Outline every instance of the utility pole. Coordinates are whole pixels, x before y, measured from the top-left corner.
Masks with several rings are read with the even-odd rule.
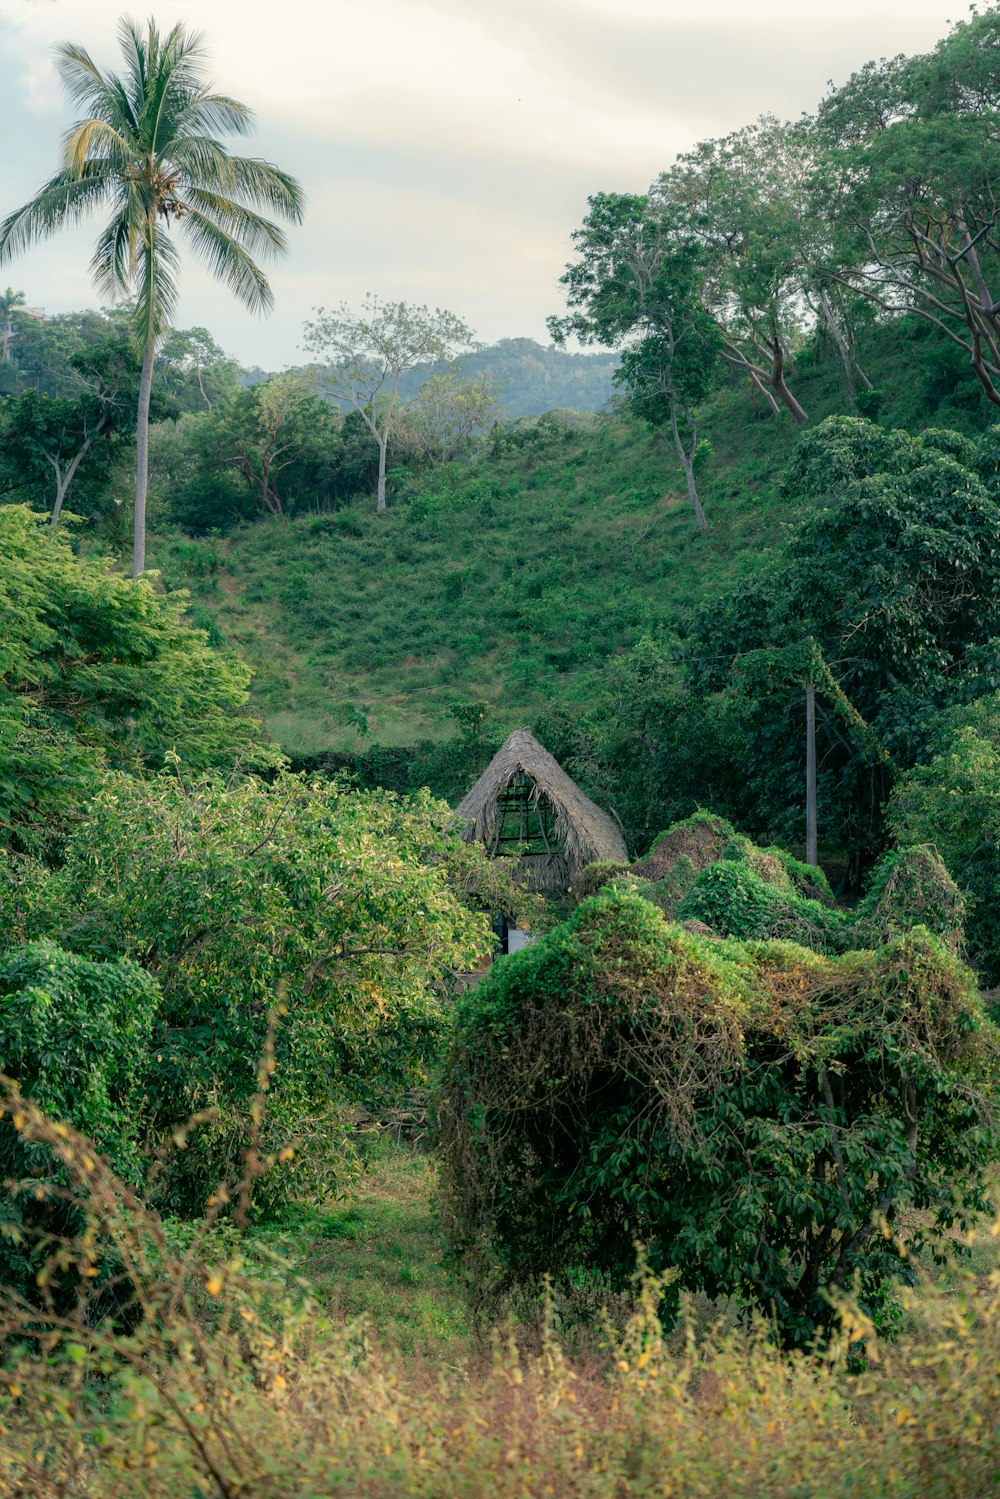
[[[815,708],[815,685],[811,681],[806,684],[806,864],[818,866],[817,809],[816,729]]]

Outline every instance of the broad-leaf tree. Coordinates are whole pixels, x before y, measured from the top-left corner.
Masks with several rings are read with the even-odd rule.
[[[159,594],[146,582],[138,587],[112,570],[106,562],[77,558],[62,530],[51,536],[43,518],[18,505],[0,506],[0,864],[5,848],[50,850],[63,837],[109,768],[135,774],[162,766],[178,750],[188,770],[270,764],[274,760],[258,725],[244,713],[250,671],[210,649],[204,634],[184,624],[185,597]]]
[[[234,472],[246,486],[256,513],[282,516],[287,509],[283,477],[294,469],[313,461],[310,479],[321,484],[324,476],[317,470],[334,467],[339,446],[339,414],[317,396],[310,379],[285,374],[238,392],[223,407],[215,409],[211,426],[215,463]]]
[[[170,326],[178,295],[179,252],[173,230],[181,230],[198,256],[252,312],[268,311],[274,299],[259,260],[285,250],[284,232],[262,210],[298,222],[304,201],[296,180],[266,161],[232,155],[217,137],[224,133],[245,135],[253,128],[254,114],[242,103],[212,91],[205,79],[201,38],[179,23],[164,35],[151,19],[145,30],[126,18],[118,24],[124,63],[122,73],[103,72],[83,47],[65,43],[56,50],[57,64],[70,97],[86,112],[66,133],[61,167],[28,204],[9,215],[0,227],[0,262],[12,259],[41,239],[97,209],[111,210],[95,246],[91,268],[97,290],[110,300],[132,299],[131,328],[143,360],[138,401],[133,577],[144,572],[149,410],[154,358]]]
[[[162,347],[153,373],[169,389],[183,411],[199,411],[211,408],[216,402],[232,395],[240,388],[237,362],[226,355],[207,329],[199,326],[189,329],[172,329]]]
[[[783,481],[787,491],[808,503],[811,510],[793,534],[781,564],[701,609],[687,646],[695,691],[727,691],[739,697],[745,733],[745,779],[758,827],[778,837],[798,838],[802,826],[803,742],[802,673],[790,669],[790,654],[811,636],[831,673],[816,702],[819,747],[818,784],[821,824],[835,840],[864,859],[882,840],[882,807],[895,775],[920,759],[936,712],[1000,687],[1000,563],[996,548],[1000,509],[994,429],[973,442],[954,432],[926,430],[918,436],[883,429],[854,417],[834,417],[803,438]]]
[[[322,384],[333,399],[360,412],[379,446],[377,510],[386,509],[386,458],[389,441],[397,425],[401,408],[400,379],[414,367],[450,361],[473,343],[474,333],[462,319],[450,312],[402,302],[384,302],[374,294],[367,294],[361,312],[353,312],[345,303],[328,312],[319,307],[316,318],[305,326],[305,345],[323,360]]]
[[[723,139],[702,142],[660,177],[650,190],[650,208],[660,216],[660,233],[676,244],[692,240],[703,250],[698,292],[703,307],[717,324],[723,358],[748,376],[776,414],[781,404],[800,425],[808,416],[789,386],[789,352],[801,337],[806,310],[802,293],[818,248],[810,243],[810,217],[806,211],[809,154],[802,133],[769,116]]]
[[[1000,406],[1000,239],[997,203],[1000,181],[1000,13],[993,7],[957,25],[932,53],[869,64],[826,98],[818,113],[816,140],[826,146],[821,170],[836,250],[835,274],[843,285],[873,303],[882,317],[911,313],[930,323],[965,354],[989,401]]]
[[[40,489],[47,488],[52,496],[50,524],[57,527],[70,486],[75,484],[73,505],[79,499],[81,467],[87,478],[85,506],[78,513],[91,515],[91,506],[106,490],[116,448],[133,437],[140,364],[130,340],[112,335],[100,343],[85,346],[70,357],[66,374],[78,381],[78,395],[54,396],[29,388],[0,405],[0,491],[36,505]],[[153,402],[153,415],[168,414],[161,409]]]
[[[695,405],[708,394],[721,345],[716,325],[701,303],[700,289],[704,274],[703,257],[695,240],[672,233],[663,214],[641,196],[601,193],[590,199],[590,213],[573,238],[581,258],[562,276],[570,312],[564,319],[549,319],[550,330],[559,341],[570,335],[624,350],[616,380],[627,389],[633,410],[655,427],[668,430],[685,475],[688,492],[700,530],[708,529],[697,488],[694,464],[699,444]]]
[[[447,371],[433,374],[422,384],[414,400],[406,405],[403,422],[403,434],[407,442],[431,466],[450,462],[469,452],[475,436],[490,427],[499,415],[499,404],[494,386],[488,374],[471,377]]]

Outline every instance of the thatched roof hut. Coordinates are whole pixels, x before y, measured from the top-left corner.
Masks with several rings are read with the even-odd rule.
[[[513,853],[519,846],[523,851],[518,875],[530,890],[559,891],[572,884],[586,864],[597,861],[628,862],[629,855],[621,832],[609,816],[594,804],[527,729],[520,729],[511,734],[457,809],[466,842],[480,840],[491,854]]]

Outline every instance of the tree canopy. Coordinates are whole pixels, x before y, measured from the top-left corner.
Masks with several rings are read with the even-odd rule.
[[[255,721],[245,711],[249,673],[240,663],[224,658],[208,646],[204,633],[184,624],[185,596],[167,596],[147,584],[135,589],[105,561],[77,558],[63,533],[52,535],[45,518],[17,505],[0,509],[0,845],[42,849],[59,843],[109,767],[136,772],[161,766],[176,751],[192,769],[270,763],[273,758]]]

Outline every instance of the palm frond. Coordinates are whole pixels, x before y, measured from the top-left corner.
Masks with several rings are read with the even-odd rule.
[[[132,317],[133,335],[140,349],[145,349],[151,342],[155,348],[173,321],[178,295],[179,252],[167,234],[153,220],[147,224],[148,235],[138,250],[138,260],[134,270],[133,281],[137,286],[137,295]]]
[[[88,116],[103,119],[125,133],[134,133],[137,122],[131,99],[119,76],[115,73],[103,74],[84,49],[73,44],[63,44],[55,48],[57,69],[71,98],[86,109]]]
[[[113,303],[134,293],[137,267],[146,233],[146,215],[138,192],[132,191],[127,194],[119,212],[104,228],[98,238],[90,265],[95,284],[101,296]]]
[[[99,113],[108,96],[108,82],[86,49],[75,44],[65,43],[55,47],[55,62],[64,86],[71,99],[76,103],[88,107],[92,113]]]
[[[116,128],[105,120],[93,117],[76,123],[67,133],[64,139],[64,165],[66,169],[80,176],[88,162],[100,161],[121,171],[135,159],[136,153],[133,144]]]
[[[301,222],[305,204],[305,195],[298,181],[272,164],[260,159],[227,155],[224,165],[218,172],[217,185],[227,194],[247,204],[269,209],[296,223]]]
[[[122,16],[118,24],[118,36],[125,63],[126,81],[121,81],[122,90],[127,95],[135,123],[138,128],[146,98],[149,54],[156,46],[158,35],[154,22],[150,21],[148,38],[144,36],[138,24],[130,17]]]
[[[200,59],[203,47],[200,37],[186,32],[179,22],[149,58],[150,70],[143,120],[143,134],[151,153],[160,154],[167,150],[179,124],[187,117],[191,99],[202,85]],[[150,22],[150,34],[152,38],[153,28]]]
[[[256,114],[252,109],[231,97],[204,92],[193,99],[191,107],[190,126],[191,130],[246,135],[252,133],[256,126]]]
[[[190,188],[186,200],[189,207],[196,209],[225,233],[235,239],[251,255],[275,256],[287,248],[286,236],[277,224],[227,197],[203,188]]]
[[[172,166],[179,170],[189,186],[216,188],[220,185],[220,173],[224,171],[228,153],[221,142],[208,136],[185,134],[172,141],[169,154]]]
[[[273,305],[273,296],[266,276],[250,255],[236,239],[198,209],[192,209],[183,222],[195,251],[215,276],[226,284],[239,301],[252,312],[269,312]]]
[[[100,202],[111,200],[114,208],[95,245],[90,267],[99,291],[114,301],[133,296],[136,340],[145,348],[160,337],[172,317],[177,297],[178,252],[168,230],[176,214],[199,256],[251,311],[269,311],[273,301],[267,278],[254,257],[276,255],[286,248],[285,234],[273,218],[301,221],[305,199],[298,181],[266,161],[230,155],[217,136],[225,133],[246,134],[254,127],[254,112],[236,99],[210,90],[205,80],[203,37],[181,23],[162,33],[151,18],[144,27],[124,16],[117,27],[123,60],[121,73],[103,73],[85,49],[70,43],[57,48],[57,63],[70,96],[86,110],[64,137],[64,169],[44,185],[34,199],[0,225],[0,260],[11,257]]]
[[[82,175],[62,170],[46,183],[29,203],[13,213],[0,225],[0,262],[14,258],[42,239],[46,238],[68,222],[76,222],[90,209],[114,193],[118,185],[115,175],[103,161],[87,165]]]

